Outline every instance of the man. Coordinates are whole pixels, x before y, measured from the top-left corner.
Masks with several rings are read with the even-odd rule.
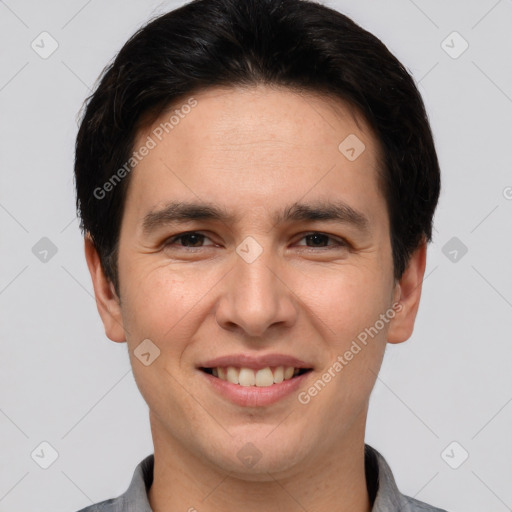
[[[315,3],[298,0],[197,0],[152,21],[125,44],[89,99],[77,138],[75,169],[78,207],[85,236],[85,251],[100,314],[108,337],[115,342],[126,342],[136,382],[148,405],[155,452],[138,465],[127,493],[83,510],[120,511],[315,511],[360,512],[440,510],[400,494],[384,457],[364,442],[368,402],[388,343],[400,343],[410,338],[419,304],[428,243],[440,188],[439,165],[423,103],[411,77],[380,41],[339,13]]]

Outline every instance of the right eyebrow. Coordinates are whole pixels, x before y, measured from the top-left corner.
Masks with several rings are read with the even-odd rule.
[[[143,231],[146,235],[159,228],[173,223],[200,220],[217,220],[225,223],[234,222],[238,219],[235,216],[214,205],[205,203],[175,202],[170,202],[162,209],[148,213],[143,220]]]

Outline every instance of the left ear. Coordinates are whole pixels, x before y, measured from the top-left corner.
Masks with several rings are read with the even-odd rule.
[[[396,307],[396,314],[390,323],[387,341],[394,344],[403,342],[409,339],[413,332],[415,321],[419,306],[426,263],[427,242],[424,238],[420,245],[411,256],[407,266],[395,289],[395,301],[400,303],[401,309]]]

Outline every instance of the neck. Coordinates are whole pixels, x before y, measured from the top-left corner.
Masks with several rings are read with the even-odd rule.
[[[315,457],[297,464],[283,473],[271,473],[264,471],[255,479],[248,480],[239,475],[227,472],[194,455],[168,433],[157,428],[153,417],[151,422],[155,452],[153,482],[148,495],[153,512],[173,512],[177,511],[200,512],[233,512],[241,510],[248,512],[280,512],[284,510],[291,512],[333,512],[371,512],[371,507],[367,489],[364,466],[364,418],[353,431],[357,433],[337,444],[321,448]]]

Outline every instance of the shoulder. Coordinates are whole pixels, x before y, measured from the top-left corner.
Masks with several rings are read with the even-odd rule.
[[[135,470],[130,484],[126,492],[115,498],[109,499],[86,507],[76,512],[152,512],[149,502],[147,493],[152,484],[153,477],[154,455],[152,454],[141,461]]]
[[[405,495],[401,493],[396,483],[391,469],[387,462],[381,453],[369,445],[365,445],[365,466],[367,481],[367,485],[371,495],[375,494],[374,502],[372,512],[389,512],[393,511],[408,512],[447,512],[446,510],[435,507]]]
[[[407,505],[404,509],[404,512],[447,512],[446,510],[438,508],[417,500],[408,496],[402,495]]]
[[[151,509],[143,503],[128,498],[126,493],[120,496],[96,503],[79,510],[78,512],[144,512],[148,511],[151,512]]]
[[[110,499],[88,506],[76,512],[119,512],[123,509],[120,508],[119,497],[114,499]]]

